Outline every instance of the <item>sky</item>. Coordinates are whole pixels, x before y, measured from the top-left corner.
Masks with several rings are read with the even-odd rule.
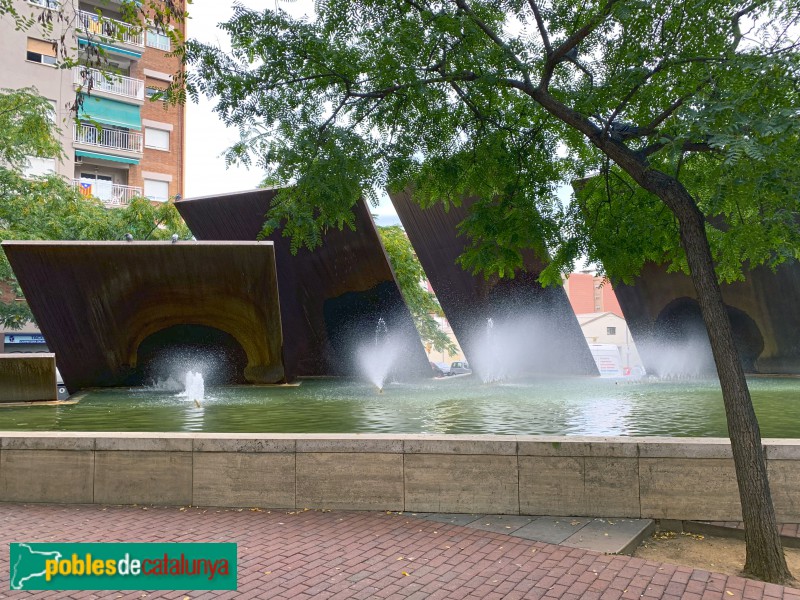
[[[246,168],[238,166],[225,167],[224,151],[238,140],[238,130],[227,128],[213,111],[214,100],[201,99],[199,103],[188,101],[186,111],[186,170],[185,193],[186,198],[253,189],[258,186],[263,176],[261,169],[257,167]],[[230,47],[226,34],[218,28],[217,24],[228,20],[233,12],[229,3],[216,0],[194,0],[189,7],[190,20],[187,25],[187,34],[189,38],[218,45],[223,48]],[[383,225],[398,224],[400,219],[386,196],[373,212],[378,215],[378,224]],[[314,5],[309,0],[281,1],[281,7],[295,16],[310,14]],[[256,9],[274,7],[277,0],[238,0],[245,6]]]

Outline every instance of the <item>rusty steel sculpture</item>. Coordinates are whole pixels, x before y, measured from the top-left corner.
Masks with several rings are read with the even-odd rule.
[[[294,376],[355,375],[360,371],[352,349],[356,344],[375,338],[376,326],[382,321],[391,335],[403,340],[405,350],[395,366],[395,375],[401,378],[430,377],[432,372],[409,311],[405,304],[367,206],[362,200],[355,208],[356,229],[331,229],[323,237],[322,245],[311,252],[303,247],[293,255],[289,241],[279,229],[266,238],[274,243],[284,338],[284,356],[287,372]],[[176,202],[176,206],[194,235],[201,240],[254,240],[258,238],[271,203],[279,189],[259,189],[244,192],[186,199]]]
[[[467,246],[468,240],[458,233],[457,227],[468,215],[474,200],[466,197],[459,206],[450,206],[448,211],[440,203],[423,210],[412,198],[408,191],[389,194],[392,202],[438,298],[446,316],[468,359],[484,379],[495,379],[490,372],[498,369],[502,374],[506,365],[491,365],[497,358],[496,353],[486,352],[488,343],[487,328],[506,332],[500,345],[512,351],[506,361],[514,363],[516,374],[564,374],[597,375],[597,367],[563,288],[541,286],[536,279],[544,266],[541,260],[529,252],[524,255],[525,270],[511,279],[487,278],[464,271],[456,262]]]
[[[734,336],[745,371],[753,373],[774,374],[800,374],[800,311],[798,307],[800,296],[800,264],[794,261],[779,266],[774,272],[765,266],[746,271],[744,281],[722,284],[722,293],[734,331]],[[665,266],[647,263],[632,285],[616,284],[614,289],[646,369],[653,374],[661,375],[664,348],[672,344],[682,347],[694,340],[705,346],[708,342],[692,282],[688,275],[680,273],[668,273]],[[714,372],[709,347],[704,354],[704,365],[707,372]]]
[[[226,381],[236,383],[278,383],[287,380],[282,357],[283,340],[275,266],[275,248],[270,242],[100,242],[6,241],[2,245],[48,345],[57,356],[60,372],[70,393],[82,388],[143,384],[161,349],[178,345],[213,346],[216,356],[227,355],[233,368]]]

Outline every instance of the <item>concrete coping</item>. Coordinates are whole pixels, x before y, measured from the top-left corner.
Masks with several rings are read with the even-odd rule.
[[[296,449],[296,440],[298,436],[294,434],[236,433],[221,434],[217,433],[198,433],[193,435],[193,451],[200,452],[259,453],[294,453]]]
[[[693,458],[716,459],[732,459],[732,453],[729,438],[704,438],[690,437],[682,438],[660,437],[652,437],[650,438],[637,438],[639,446],[639,457],[644,458]]]
[[[470,455],[517,455],[517,437],[510,435],[441,435],[408,434],[401,436],[403,443],[403,451],[408,454],[447,454]]]
[[[31,432],[0,432],[0,448],[4,450],[58,450],[91,451],[95,449],[95,439],[93,434],[70,432],[48,432],[35,431]]]
[[[634,458],[639,456],[639,448],[642,438],[604,437],[578,436],[518,436],[518,455],[523,456],[537,456],[554,457],[558,456],[583,457],[627,457]]]
[[[0,433],[0,448],[11,450],[63,450],[225,452],[260,453],[358,453],[493,455],[654,458],[689,458],[732,459],[731,447],[728,438],[609,437],[571,436],[457,435],[425,434],[284,434],[260,433],[114,432],[80,432],[16,431]],[[767,460],[800,460],[800,439],[763,439]]]
[[[766,453],[767,460],[800,460],[800,440],[792,439],[767,438],[762,440]]]

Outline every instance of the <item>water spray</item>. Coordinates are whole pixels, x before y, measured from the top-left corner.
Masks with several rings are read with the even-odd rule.
[[[402,347],[399,340],[390,336],[387,323],[381,316],[377,321],[373,340],[364,343],[357,351],[358,363],[367,379],[377,388],[379,394],[384,393],[384,385],[392,371],[395,363],[402,353]]]

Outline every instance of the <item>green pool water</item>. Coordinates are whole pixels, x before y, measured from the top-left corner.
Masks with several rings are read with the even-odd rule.
[[[645,436],[728,436],[720,390],[716,381],[668,382],[620,382],[604,379],[546,379],[498,384],[484,384],[470,376],[408,384],[389,384],[381,395],[367,382],[331,379],[307,379],[298,387],[208,387],[201,408],[174,393],[146,389],[109,389],[86,392],[77,404],[65,406],[0,407],[0,430],[76,431],[251,432],[280,433],[356,433],[527,434]],[[749,382],[763,437],[800,438],[800,378],[755,378]]]

